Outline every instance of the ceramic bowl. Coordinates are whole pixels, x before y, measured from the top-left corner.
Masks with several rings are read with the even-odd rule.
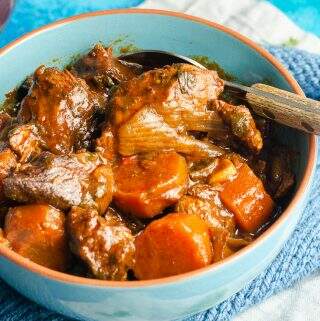
[[[293,230],[305,205],[307,199],[316,161],[316,138],[288,128],[282,128],[279,132],[279,140],[292,146],[301,153],[296,167],[297,187],[290,204],[273,225],[254,242],[234,255],[223,261],[193,272],[157,280],[125,282],[116,282],[87,279],[52,271],[29,261],[6,248],[0,248],[0,276],[10,285],[26,297],[50,309],[68,316],[86,320],[133,321],[151,320],[160,321],[182,318],[216,305],[238,291],[261,272],[275,257]],[[82,15],[57,22],[30,33],[0,50],[0,99],[41,64],[61,66],[69,62],[75,54],[84,53],[96,42],[111,43],[116,47],[130,45],[140,48],[172,51],[184,55],[204,55],[213,59],[228,72],[236,76],[238,80],[247,83],[260,82],[267,79],[277,87],[303,94],[296,82],[274,57],[248,39],[233,31],[215,23],[182,14],[162,11],[134,10],[105,11]]]

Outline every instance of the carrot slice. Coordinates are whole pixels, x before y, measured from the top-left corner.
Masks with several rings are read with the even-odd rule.
[[[4,231],[4,236],[9,242],[13,250],[23,256],[39,264],[58,271],[66,271],[69,261],[69,253],[67,241],[67,236],[65,230],[65,218],[64,213],[46,204],[33,204],[31,205],[20,206],[10,209],[6,217]]]
[[[154,153],[141,156],[129,157],[123,158],[120,164],[115,170],[116,191],[114,195],[115,204],[123,211],[134,215],[138,217],[145,218],[152,217],[158,214],[167,207],[177,202],[184,193],[188,178],[188,171],[185,158],[173,151]]]
[[[274,203],[270,195],[266,192],[260,179],[252,171],[249,166],[244,163],[238,168],[238,175],[232,180],[227,182],[223,185],[223,189],[220,194],[221,199],[227,209],[234,213],[236,222],[242,230],[253,233],[257,231],[269,218],[274,208]]]
[[[213,255],[208,226],[202,219],[195,215],[180,213],[173,213],[151,223],[136,239],[136,262],[134,270],[135,276],[139,279],[152,279],[175,275],[194,270],[208,265],[212,263]]]

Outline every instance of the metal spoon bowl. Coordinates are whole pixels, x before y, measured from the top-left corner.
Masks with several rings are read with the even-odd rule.
[[[122,55],[117,58],[128,62],[137,63],[149,69],[161,68],[167,65],[170,65],[178,63],[186,63],[194,65],[200,68],[206,68],[196,61],[190,58],[170,52],[157,50],[145,50],[143,51],[139,51]]]

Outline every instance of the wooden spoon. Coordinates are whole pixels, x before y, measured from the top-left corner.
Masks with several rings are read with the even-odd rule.
[[[245,95],[245,98],[255,113],[290,127],[296,128],[305,132],[320,135],[320,102],[271,86],[259,83],[255,84],[250,87],[228,81],[224,81],[225,85],[230,92],[241,93]],[[146,50],[122,55],[118,58],[125,61],[137,63],[142,65],[149,69],[160,68],[166,65],[170,65],[176,63],[187,63],[192,64],[201,68],[206,68],[194,60],[187,57],[164,51],[152,50]]]

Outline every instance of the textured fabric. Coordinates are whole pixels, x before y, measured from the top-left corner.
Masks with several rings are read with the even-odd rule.
[[[310,276],[303,279],[292,286],[270,297],[259,304],[255,305],[239,314],[234,317],[233,321],[246,321],[250,320],[255,321],[314,321],[319,320],[320,310],[319,290],[320,278],[320,270]]]
[[[298,225],[294,232],[280,253],[267,270],[242,290],[218,306],[208,311],[187,319],[185,321],[194,321],[215,320],[220,321],[229,320],[232,316],[245,309],[259,302],[284,288],[288,287],[298,280],[320,268],[320,204],[319,200],[320,182],[317,178],[313,185],[310,199]],[[277,57],[293,74],[309,97],[316,98],[320,98],[320,57],[297,50],[272,47],[268,50]],[[68,319],[45,310],[23,298],[18,294],[0,281],[0,321],[64,321]],[[320,177],[320,161],[318,163],[316,176]]]
[[[308,97],[319,100],[320,98],[320,57],[316,55],[299,50],[294,51],[288,48],[268,47],[266,48],[291,71],[298,82]]]

